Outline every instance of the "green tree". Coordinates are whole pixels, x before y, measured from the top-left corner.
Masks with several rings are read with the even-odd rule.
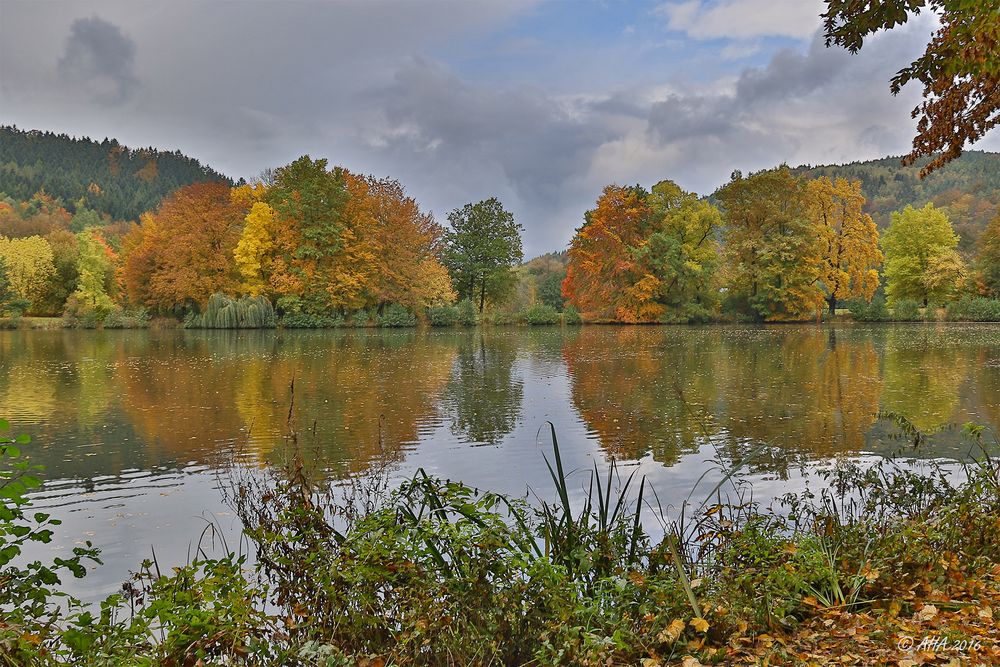
[[[734,172],[731,181],[715,193],[724,211],[724,252],[727,263],[728,287],[733,299],[744,303],[751,312],[766,320],[800,320],[814,317],[825,301],[819,284],[822,248],[817,227],[809,217],[804,181],[784,165],[776,169],[753,173],[745,177],[739,172]]]
[[[645,242],[633,251],[641,272],[656,277],[656,286],[653,299],[664,307],[663,316],[669,319],[687,320],[708,314],[708,309],[716,299],[714,278],[718,264],[718,247],[716,235],[722,224],[721,214],[716,207],[683,190],[673,182],[666,180],[654,185],[647,199],[651,214],[652,232]]]
[[[901,212],[893,213],[891,224],[881,238],[885,257],[886,294],[891,305],[902,299],[915,299],[926,305],[931,301],[941,301],[950,298],[961,285],[964,275],[964,267],[955,250],[959,241],[946,214],[931,203],[918,210],[909,205]]]
[[[115,308],[115,304],[109,293],[109,286],[113,283],[114,268],[106,245],[90,230],[85,230],[78,235],[78,259],[77,264],[78,284],[67,305],[70,314],[78,316],[93,312],[98,318],[102,318]]]
[[[494,197],[474,204],[468,204],[451,212],[448,216],[450,229],[446,231],[443,261],[451,274],[453,285],[461,298],[478,299],[479,311],[483,311],[487,298],[492,302],[500,302],[510,291],[517,280],[512,270],[523,258],[521,238],[522,227],[516,223],[512,214],[504,209],[500,201]]]

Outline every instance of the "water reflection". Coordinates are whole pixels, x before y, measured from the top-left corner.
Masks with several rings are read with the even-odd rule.
[[[541,457],[547,441],[537,435],[548,420],[557,426],[567,469],[587,469],[612,457],[640,467],[666,499],[673,490],[686,495],[712,455],[732,463],[755,451],[751,467],[765,488],[798,478],[804,463],[863,452],[888,453],[906,447],[873,417],[881,407],[906,414],[923,430],[973,420],[996,427],[1000,418],[1000,325],[915,325],[867,326],[489,328],[482,330],[282,332],[242,331],[0,331],[0,415],[35,438],[28,451],[46,470],[47,484],[35,501],[66,521],[54,548],[65,550],[98,534],[111,572],[85,585],[105,588],[147,555],[151,544],[169,543],[183,561],[183,549],[203,529],[205,512],[225,516],[218,489],[230,464],[255,467],[283,458],[290,384],[295,383],[296,426],[316,472],[339,477],[364,471],[376,456],[398,463],[400,475],[420,466],[440,475],[511,493],[547,489],[548,475]],[[954,433],[943,433],[919,456],[964,458],[971,448]]]

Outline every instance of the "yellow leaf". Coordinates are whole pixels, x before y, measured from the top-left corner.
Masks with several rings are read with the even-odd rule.
[[[700,617],[695,617],[697,618],[692,619],[689,624],[694,627],[696,631],[704,633],[708,630],[710,626],[708,622],[704,619]]]
[[[666,628],[659,633],[658,640],[662,642],[673,642],[677,640],[683,631],[685,627],[684,621],[675,618]]]

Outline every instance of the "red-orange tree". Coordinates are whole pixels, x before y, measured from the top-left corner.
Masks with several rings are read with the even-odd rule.
[[[563,296],[587,318],[630,322],[641,321],[644,314],[635,302],[634,286],[637,282],[635,257],[630,248],[638,245],[644,238],[650,215],[645,191],[639,187],[608,185],[598,199],[596,208],[585,213],[585,224],[578,229],[571,243],[566,277],[562,288]]]
[[[132,302],[163,312],[178,311],[193,305],[203,306],[214,292],[238,293],[239,282],[233,256],[246,210],[231,199],[229,186],[220,182],[207,182],[182,187],[166,198],[156,211],[142,216],[142,224],[131,233],[124,244],[128,252],[123,271],[127,291]]]

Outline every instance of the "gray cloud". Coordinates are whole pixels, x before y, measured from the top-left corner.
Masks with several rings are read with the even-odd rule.
[[[121,32],[119,27],[95,16],[74,21],[65,44],[65,49],[57,64],[58,73],[62,81],[73,86],[85,86],[93,100],[102,104],[120,104],[129,98],[139,83],[134,71],[135,43]]]
[[[440,216],[467,202],[497,195],[526,227],[525,250],[531,255],[563,246],[607,182],[651,184],[668,177],[687,189],[708,194],[727,179],[732,169],[754,170],[785,161],[792,163],[845,161],[905,152],[914,127],[909,115],[919,89],[892,99],[886,81],[919,53],[928,33],[920,23],[871,40],[857,57],[825,48],[819,39],[774,53],[757,67],[699,79],[699,62],[719,71],[716,47],[688,56],[675,71],[641,70],[627,41],[597,57],[578,44],[572,53],[551,53],[536,42],[501,40],[486,59],[483,45],[527,13],[533,0],[410,2],[283,2],[223,3],[182,0],[160,5],[109,0],[91,0],[83,17],[76,2],[2,0],[0,28],[0,122],[181,150],[237,178],[309,153],[360,172],[398,177],[424,206]],[[520,65],[516,75],[494,73],[491,60],[510,57]]]

